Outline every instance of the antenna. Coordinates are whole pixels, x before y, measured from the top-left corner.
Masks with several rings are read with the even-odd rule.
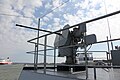
[[[109,33],[110,41],[111,39],[111,33],[109,21],[107,16],[106,20],[107,18],[107,22]],[[105,0],[103,0],[105,8],[105,12],[107,15],[107,9]],[[113,51],[113,44],[111,40],[111,45]]]

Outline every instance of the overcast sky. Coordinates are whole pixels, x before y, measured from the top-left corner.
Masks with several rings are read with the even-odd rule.
[[[13,62],[33,62],[33,55],[26,54],[27,51],[31,51],[34,50],[34,45],[32,44],[27,43],[27,39],[28,40],[35,37],[37,32],[35,31],[15,26],[17,24],[21,24],[37,28],[38,20],[41,17],[52,10],[55,10],[42,18],[41,19],[41,29],[55,31],[59,29],[63,28],[63,26],[67,24],[72,25],[83,22],[84,21],[92,19],[106,14],[106,12],[109,13],[120,10],[120,0],[0,0],[0,56],[1,58],[5,58],[9,56]],[[87,34],[96,34],[97,36],[97,41],[106,40],[106,36],[108,36],[110,40],[109,33],[107,20],[106,18],[101,20],[100,20],[87,24]],[[118,14],[113,16],[108,18],[108,19],[110,26],[110,30],[112,39],[119,38],[120,38],[120,14]],[[106,50],[107,52],[107,46],[105,42],[104,44],[100,44],[94,45],[92,46],[91,50]],[[48,45],[52,45],[53,46],[55,35],[52,35],[48,37]],[[105,57],[105,53],[96,53],[93,55],[98,56]],[[120,41],[117,41],[113,43],[115,47],[115,45],[120,45]],[[43,57],[39,55],[39,62],[43,62]],[[53,58],[48,58],[47,56],[47,61],[49,62],[53,62]],[[47,33],[40,32],[40,35],[45,34]],[[42,44],[44,39],[40,39],[40,41]],[[52,52],[47,52],[47,54],[51,54],[54,52],[50,51]],[[63,62],[59,57],[58,61],[59,61]],[[44,48],[40,46],[39,50]],[[105,3],[106,5],[106,11],[105,10]],[[58,8],[56,10],[56,7],[60,7]]]

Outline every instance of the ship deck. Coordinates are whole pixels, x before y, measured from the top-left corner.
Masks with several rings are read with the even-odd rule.
[[[55,69],[56,70],[52,69],[46,69],[46,74],[44,74],[44,69],[38,69],[37,71],[31,70],[23,70],[23,66],[24,68],[23,64],[15,64],[11,65],[0,65],[0,80],[85,80],[86,76],[86,72],[84,71],[75,72],[67,71],[58,71]],[[98,67],[97,69],[96,67],[96,80],[120,80],[120,68],[105,68],[107,67],[102,68]],[[90,67],[92,68],[88,68],[88,80],[94,80],[94,68]]]

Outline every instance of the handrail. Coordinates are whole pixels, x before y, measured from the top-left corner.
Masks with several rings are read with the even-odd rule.
[[[111,16],[115,15],[120,13],[120,10],[117,11],[109,14],[108,14],[95,18],[90,20],[79,23],[75,25],[71,26],[67,28],[61,29],[54,32],[53,33],[54,33],[57,32],[55,33],[62,31],[72,28],[76,26],[80,26],[79,25],[84,23],[88,23],[101,19]],[[28,42],[32,41],[36,39],[41,38],[45,36],[51,35],[52,33],[48,33],[50,34],[47,34],[34,38],[27,41]]]

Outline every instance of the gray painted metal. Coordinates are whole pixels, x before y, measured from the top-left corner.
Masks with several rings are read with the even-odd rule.
[[[67,45],[69,45],[71,40],[70,33],[69,29],[62,31],[62,35],[61,36],[57,35],[55,41],[54,46],[57,47]],[[71,27],[69,25],[65,25],[63,28],[63,29]]]
[[[116,66],[120,66],[120,50],[111,50],[112,63],[112,65]]]
[[[85,41],[86,45],[88,45],[93,44],[97,42],[96,35],[94,34],[89,35],[85,36],[86,42]]]
[[[85,61],[86,73],[86,80],[88,79],[88,69],[87,64],[88,66],[87,54],[87,47],[86,43],[86,39],[85,37],[84,43],[84,47],[85,57]],[[84,36],[86,36],[86,32],[85,31]]]
[[[81,35],[81,33],[85,33],[86,31],[86,23],[81,23],[83,24],[80,24],[78,28],[74,28],[73,33],[74,36],[76,37],[80,37]]]
[[[55,71],[56,59],[56,48],[54,48],[54,71]]]
[[[70,48],[66,48],[68,47],[64,48],[60,48],[60,46],[70,45],[71,41],[71,37],[69,29],[62,31],[62,36],[57,35],[55,40],[54,45],[55,47],[59,47],[58,50],[58,55],[59,57],[70,56],[72,54],[72,50],[74,49]],[[64,29],[65,28],[69,28],[71,26],[68,25],[66,25],[62,28]]]
[[[70,47],[66,48],[63,48],[59,47],[58,52],[58,56],[60,57],[69,56],[74,53],[71,52],[73,52],[73,48],[68,48]]]

